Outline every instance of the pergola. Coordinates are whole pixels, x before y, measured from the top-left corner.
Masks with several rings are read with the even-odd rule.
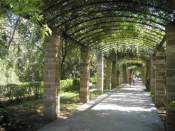
[[[98,56],[97,69],[97,83],[98,93],[103,93],[103,55],[107,62],[107,71],[106,73],[108,78],[106,82],[110,90],[111,86],[111,62],[112,64],[112,78],[113,76],[112,86],[116,86],[116,68],[118,68],[116,62],[119,58],[120,54],[130,53],[133,59],[133,53],[135,52],[140,55],[136,55],[135,59],[139,61],[141,60],[146,61],[147,73],[146,77],[149,79],[149,89],[155,96],[155,105],[159,107],[162,103],[162,99],[166,99],[167,111],[167,116],[166,129],[170,131],[175,128],[175,115],[170,113],[170,110],[175,111],[175,107],[169,107],[169,105],[175,98],[175,60],[174,56],[175,52],[175,25],[174,21],[175,5],[175,0],[43,0],[45,4],[40,13],[44,18],[43,23],[47,23],[53,32],[52,36],[46,38],[45,64],[44,107],[44,116],[54,119],[59,115],[59,104],[61,56],[62,40],[69,40],[77,44],[77,46],[81,46],[80,75],[80,102],[87,102],[89,99],[89,73],[90,51],[96,52]],[[127,74],[123,72],[123,82],[125,82],[127,78]],[[124,65],[121,69],[127,70]],[[121,60],[124,57],[120,57]]]

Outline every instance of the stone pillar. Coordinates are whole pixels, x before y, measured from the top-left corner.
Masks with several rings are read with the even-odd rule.
[[[144,84],[146,84],[146,68],[145,66],[144,75]]]
[[[119,86],[119,73],[120,75],[119,71],[120,73],[119,68],[119,64],[116,64],[117,71],[116,74],[116,78],[117,76],[116,81],[116,85]]]
[[[119,64],[119,70],[120,74],[119,75],[119,83],[122,84],[123,84],[123,64]]]
[[[110,91],[111,89],[111,70],[112,72],[111,67],[112,63],[111,60],[106,60],[106,67],[107,65],[106,70],[106,86]]]
[[[55,28],[52,31],[52,36],[48,36],[46,39],[45,56],[45,66],[44,71],[45,69],[44,76],[44,85],[43,104],[43,115],[46,119],[51,120],[56,119],[58,115],[59,117],[60,107],[60,84],[61,66],[61,58],[62,40],[62,35],[60,30]]]
[[[143,71],[142,74],[142,78],[144,85],[145,83],[145,71]]]
[[[126,69],[126,65],[124,63],[123,66],[123,83],[126,83],[127,82],[126,78],[127,79]]]
[[[175,129],[175,107],[171,107],[169,106],[172,101],[175,101],[175,23],[169,23],[166,27],[166,102],[167,106],[166,117],[166,131],[174,131]]]
[[[80,96],[80,102],[85,103],[89,101],[89,87],[90,71],[90,48],[88,47],[81,47],[81,51],[80,66],[80,93],[79,98]]]
[[[161,47],[157,53],[156,51],[155,62],[156,69],[155,72],[155,105],[156,107],[160,107],[162,104],[162,99],[165,99],[165,54],[164,47]]]
[[[153,54],[151,57],[151,74],[150,87],[151,95],[155,96],[155,57]]]
[[[112,88],[116,88],[116,62],[112,62]]]
[[[103,93],[103,72],[104,74],[103,65],[103,55],[101,54],[97,56],[97,79],[96,86],[98,90],[98,93],[101,94]]]
[[[129,73],[130,75],[129,70],[127,67],[126,72],[127,79],[126,77],[127,83],[129,83],[129,75],[130,77]]]
[[[147,82],[148,90],[149,92],[151,88],[150,87],[151,74],[151,60],[149,58],[148,67],[148,75],[147,80],[148,84]]]

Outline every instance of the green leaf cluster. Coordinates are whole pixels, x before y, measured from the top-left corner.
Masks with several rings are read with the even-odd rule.
[[[16,114],[12,115],[11,116],[5,108],[0,108],[0,128],[5,128],[6,130],[21,131],[25,129],[25,127],[29,126],[27,125],[29,124],[22,119]]]

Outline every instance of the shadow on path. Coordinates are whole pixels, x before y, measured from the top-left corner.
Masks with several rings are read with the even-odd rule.
[[[128,85],[130,84],[123,85],[108,92],[96,98],[81,106],[74,111],[67,115],[66,117],[60,118],[40,129],[37,131],[164,131],[164,127],[159,117],[156,109],[150,97],[148,92],[145,91],[146,87],[143,85],[142,81],[136,81],[136,86]]]

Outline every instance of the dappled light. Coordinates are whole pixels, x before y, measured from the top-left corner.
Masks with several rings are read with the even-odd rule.
[[[101,130],[108,131],[106,130],[115,131],[117,130],[122,131],[130,130],[155,131],[164,131],[164,128],[157,113],[157,111],[148,93],[144,91],[145,87],[141,81],[137,82],[139,83],[136,82],[136,86],[131,87],[127,83],[126,85],[124,84],[100,96],[86,103],[79,107],[67,117],[67,119],[63,118],[65,122],[61,123],[57,123],[63,119],[61,118],[54,122],[58,126],[57,129],[61,129],[62,125],[66,126],[70,125],[69,126],[68,130],[70,128],[74,130],[84,130],[88,131],[93,130]],[[42,129],[50,129],[49,125]],[[54,126],[53,123],[52,126]]]
[[[175,130],[175,81],[175,56],[175,0],[1,0],[0,5],[0,111],[0,130],[22,130],[31,131],[36,130],[47,123],[56,120],[49,126],[44,127],[42,131],[58,130],[63,131],[67,130],[78,131],[147,131],[163,131],[165,125],[166,131],[170,131]]]

